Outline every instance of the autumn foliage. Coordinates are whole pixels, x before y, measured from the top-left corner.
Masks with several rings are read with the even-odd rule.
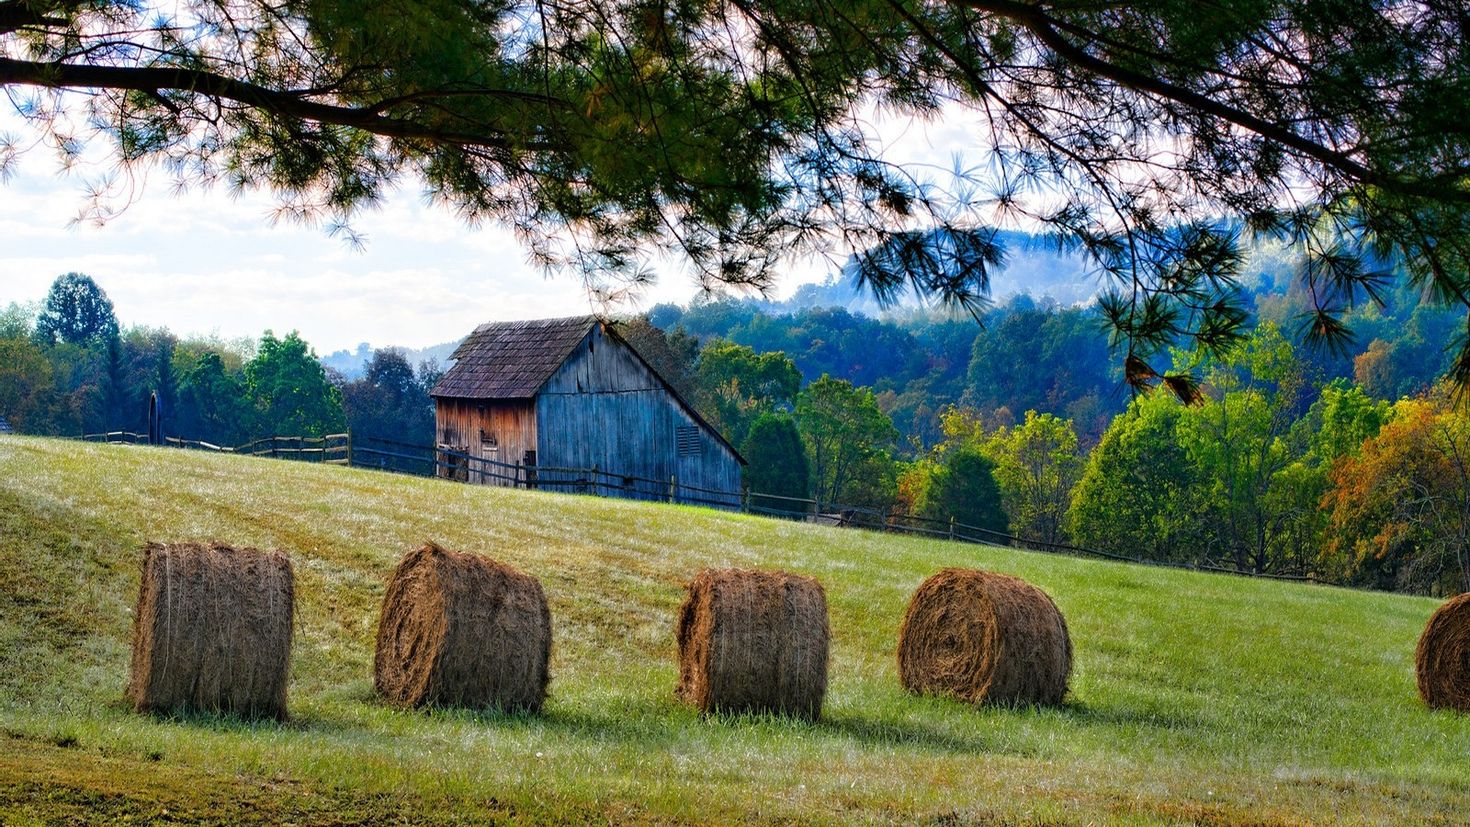
[[[1466,553],[1470,530],[1470,417],[1447,393],[1436,393],[1424,398],[1404,400],[1395,405],[1393,419],[1354,456],[1344,456],[1331,469],[1331,484],[1321,503],[1328,517],[1322,563],[1333,573],[1354,584],[1416,590],[1470,590],[1470,553]]]

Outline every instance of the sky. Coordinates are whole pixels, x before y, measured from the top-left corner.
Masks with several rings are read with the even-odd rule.
[[[426,205],[420,185],[406,180],[377,209],[354,216],[351,226],[366,239],[360,251],[319,228],[271,221],[275,200],[267,193],[232,194],[224,187],[176,193],[163,172],[130,185],[127,209],[101,226],[73,221],[87,203],[88,186],[108,175],[111,164],[102,152],[90,152],[88,163],[65,173],[45,146],[24,153],[13,175],[0,185],[0,303],[41,301],[55,277],[71,270],[91,275],[110,297],[121,324],[167,327],[177,334],[256,339],[266,328],[281,334],[296,329],[321,355],[359,345],[421,347],[458,339],[483,322],[580,314],[599,310],[576,277],[550,276],[528,263],[526,253],[509,230],[498,226],[466,227],[446,209]],[[955,115],[935,122],[889,121],[881,129],[892,158],[947,169],[966,147],[972,124]],[[637,303],[617,306],[616,311],[643,309],[660,302],[687,302],[699,289],[689,276],[669,271]],[[826,259],[791,261],[776,282],[775,298],[787,296],[801,283],[826,279],[835,269]],[[0,130],[24,139],[26,126],[0,112]]]

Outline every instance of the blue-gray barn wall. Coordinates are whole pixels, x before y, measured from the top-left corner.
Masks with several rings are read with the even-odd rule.
[[[682,485],[732,492],[740,491],[740,463],[729,449],[693,418],[654,374],[624,343],[607,337],[598,325],[552,376],[536,399],[538,465],[589,468],[659,481],[664,490],[672,476]],[[681,426],[698,428],[699,454],[679,458],[677,451],[677,428]],[[655,495],[647,482],[634,487],[650,496],[666,495],[666,489]],[[698,493],[680,492],[680,499],[699,498]]]

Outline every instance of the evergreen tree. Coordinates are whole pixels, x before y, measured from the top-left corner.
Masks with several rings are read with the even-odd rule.
[[[426,444],[433,441],[434,408],[426,387],[400,351],[380,348],[373,353],[362,378],[341,386],[342,403],[349,427],[354,434],[416,444]]]
[[[967,446],[951,452],[935,471],[921,503],[921,514],[932,519],[945,520],[953,518],[957,523],[993,532],[1004,533],[1008,526],[1008,519],[1002,504],[1001,492],[994,475],[995,464],[977,448]],[[982,535],[979,539],[991,539]]]
[[[753,421],[740,451],[748,463],[745,472],[746,487],[751,493],[751,505],[757,508],[785,512],[799,512],[805,510],[803,505],[773,498],[780,497],[803,499],[810,496],[810,472],[807,457],[794,419],[787,414],[763,413]]]
[[[177,403],[174,409],[172,429],[185,438],[201,440],[223,446],[237,446],[257,435],[256,415],[242,376],[227,369],[220,354],[212,350],[206,350],[197,356],[193,362],[181,375]]]

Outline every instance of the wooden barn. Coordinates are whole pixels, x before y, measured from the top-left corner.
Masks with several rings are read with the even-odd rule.
[[[737,506],[744,458],[617,333],[613,325],[592,316],[529,321],[488,323],[477,328],[452,355],[454,363],[431,392],[436,404],[436,436],[441,458],[440,474],[480,483],[581,491],[629,497]]]

